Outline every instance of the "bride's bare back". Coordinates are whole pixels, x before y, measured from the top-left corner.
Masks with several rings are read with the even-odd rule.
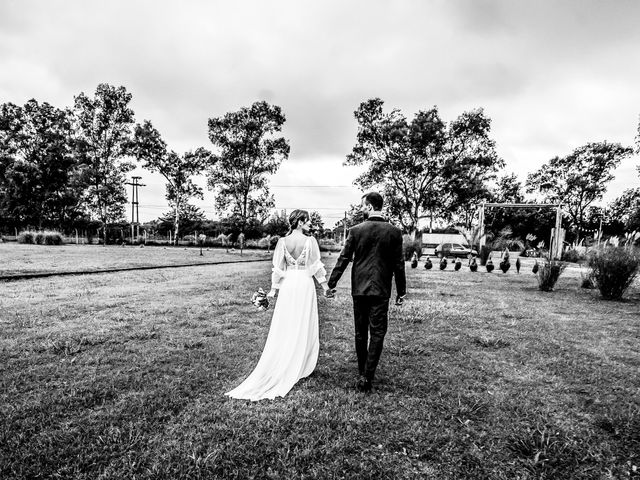
[[[285,247],[290,255],[295,259],[299,258],[305,247],[308,237],[303,234],[297,233],[295,231],[285,237],[284,241],[285,243]]]

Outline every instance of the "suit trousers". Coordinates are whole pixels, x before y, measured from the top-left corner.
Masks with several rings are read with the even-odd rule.
[[[384,338],[388,327],[388,317],[389,299],[384,297],[372,296],[353,296],[355,327],[355,344],[359,370],[360,374],[365,376],[368,380],[373,380],[375,373],[382,351]]]

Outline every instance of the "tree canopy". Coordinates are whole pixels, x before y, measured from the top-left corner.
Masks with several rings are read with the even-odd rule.
[[[587,209],[596,201],[601,199],[607,188],[607,184],[613,179],[613,171],[620,163],[622,159],[632,154],[634,149],[615,143],[600,142],[587,144],[577,148],[570,154],[564,157],[555,157],[545,164],[538,170],[530,174],[527,179],[527,188],[529,192],[539,192],[548,203],[562,204],[569,215],[571,223],[577,233],[584,226]]]
[[[354,181],[363,191],[373,188],[381,189],[387,203],[387,211],[406,231],[415,232],[420,218],[426,215],[430,217],[439,216],[450,218],[456,215],[463,215],[468,221],[476,203],[489,195],[488,181],[495,177],[495,172],[504,164],[495,151],[495,142],[489,137],[490,121],[481,109],[465,112],[448,125],[440,118],[437,107],[417,113],[411,122],[396,108],[387,113],[383,109],[384,102],[377,97],[362,103],[354,113],[358,126],[356,144],[346,159],[345,165],[365,166],[367,170]]]
[[[84,214],[82,200],[84,187],[82,166],[72,154],[72,120],[70,111],[59,109],[45,102],[41,104],[32,98],[22,107],[7,102],[0,106],[0,210],[2,217],[10,219],[17,224],[28,224],[39,228],[48,227],[65,228]]]
[[[193,177],[203,172],[211,163],[211,153],[203,148],[199,148],[194,152],[187,152],[182,155],[167,150],[167,146],[160,134],[153,126],[150,121],[145,120],[142,125],[137,125],[135,129],[135,137],[132,147],[133,152],[138,160],[144,162],[144,167],[151,171],[160,173],[166,179],[166,198],[173,211],[173,223],[174,237],[177,241],[183,211],[189,207],[188,202],[191,198],[203,198],[202,188],[193,182]]]
[[[209,138],[214,146],[213,163],[208,169],[208,187],[216,192],[216,208],[240,219],[240,231],[244,232],[249,218],[257,217],[265,221],[274,205],[274,200],[269,191],[268,184],[269,175],[275,173],[284,159],[288,158],[290,148],[288,142],[285,138],[278,136],[286,119],[279,107],[260,101],[234,112],[230,112],[221,117],[208,119]]]
[[[123,218],[124,208],[127,198],[125,188],[125,174],[134,168],[133,163],[124,159],[130,152],[133,133],[134,113],[129,106],[132,96],[123,86],[117,87],[106,84],[99,84],[92,99],[82,92],[74,100],[74,117],[75,155],[84,166],[88,187],[87,205],[100,220],[105,228],[105,242],[106,240],[106,229],[109,223]]]

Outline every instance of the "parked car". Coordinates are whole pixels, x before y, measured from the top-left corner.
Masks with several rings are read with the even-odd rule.
[[[435,249],[438,245],[438,243],[423,243],[422,246],[422,255],[425,256],[434,256],[435,254]]]
[[[451,256],[461,258],[469,258],[473,256],[477,256],[478,252],[474,249],[468,247],[457,243],[440,243],[435,249],[435,255],[440,258],[447,257]]]

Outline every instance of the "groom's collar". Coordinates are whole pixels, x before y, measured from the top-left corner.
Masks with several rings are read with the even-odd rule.
[[[386,221],[386,220],[383,215],[382,212],[375,211],[370,213],[369,214],[367,220],[376,221]]]

